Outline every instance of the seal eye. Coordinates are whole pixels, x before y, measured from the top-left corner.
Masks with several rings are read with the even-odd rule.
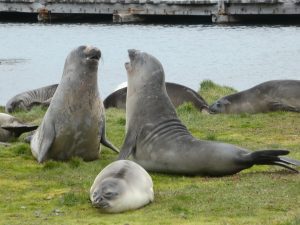
[[[221,106],[220,102],[217,102],[216,105],[216,107],[220,108]]]
[[[98,194],[99,193],[95,192],[93,194],[93,198],[96,198]]]
[[[111,199],[118,195],[118,193],[116,192],[108,192],[103,195],[106,199]]]

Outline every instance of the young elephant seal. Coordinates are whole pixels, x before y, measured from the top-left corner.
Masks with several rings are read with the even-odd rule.
[[[262,83],[247,90],[243,91],[223,97],[215,102],[210,107],[210,111],[216,113],[238,114],[239,113],[261,113],[273,111],[287,111],[300,112],[300,80],[273,80]]]
[[[22,133],[31,131],[37,129],[38,126],[34,125],[25,124],[21,122],[15,117],[8,114],[2,113],[0,113],[0,127],[1,125],[0,132],[0,140],[1,142],[5,142],[9,141],[14,138],[19,137]]]
[[[150,176],[142,167],[135,163],[131,161],[127,160],[119,160],[112,163],[107,166],[99,173],[94,182],[90,190],[90,199],[93,206],[99,208],[105,212],[113,213],[117,213],[125,211],[139,208],[153,201],[154,200],[153,185],[152,180]]]
[[[54,94],[57,88],[58,84],[54,84],[52,85],[51,85],[35,89],[20,93],[11,98],[6,104],[5,110],[10,113],[15,111],[18,110],[22,110],[26,111],[30,110],[33,106],[40,105],[45,106],[49,106],[49,105]]]
[[[105,123],[104,108],[100,98],[97,82],[97,76],[98,64],[101,54],[99,49],[89,46],[80,46],[69,54],[66,60],[61,81],[53,97],[49,107],[38,130],[33,136],[31,142],[31,148],[33,156],[40,162],[50,159],[59,160],[67,160],[74,156],[80,157],[87,161],[94,160],[99,157],[100,142],[118,153],[118,150],[106,140],[105,133]]]
[[[178,84],[174,83],[166,82],[166,87],[167,93],[172,103],[175,107],[177,107],[187,102],[191,102],[199,111],[207,113],[209,110],[208,104],[206,102],[199,94],[190,88],[183,85]],[[112,93],[104,99],[103,104],[104,102],[104,107],[107,108],[113,107],[121,109],[126,109],[126,101],[127,87],[123,87],[123,88],[117,90]]]
[[[128,87],[126,107],[126,135],[125,140],[120,152],[119,159],[125,159],[131,155],[133,160],[147,170],[168,173],[175,173],[191,175],[200,175],[221,176],[234,174],[242,170],[250,167],[256,164],[277,165],[282,166],[295,171],[297,171],[288,165],[300,165],[300,161],[285,158],[280,156],[290,153],[285,150],[268,150],[253,152],[230,144],[199,140],[193,137],[177,117],[175,109],[170,100],[166,92],[164,72],[161,63],[155,58],[149,54],[133,50],[129,50],[130,63],[125,64],[128,76]]]

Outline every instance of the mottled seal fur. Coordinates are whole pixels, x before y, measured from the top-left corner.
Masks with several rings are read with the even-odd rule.
[[[0,113],[0,127],[1,125],[0,132],[0,140],[1,142],[5,142],[9,141],[14,138],[19,137],[22,133],[31,131],[37,129],[38,126],[34,125],[31,125],[23,123],[18,119],[15,117],[5,113]]]
[[[128,86],[126,108],[126,134],[124,142],[119,155],[119,159],[124,159],[130,156],[132,160],[139,164],[148,171],[153,171],[167,173],[174,173],[190,175],[198,175],[221,176],[234,174],[240,171],[251,167],[256,164],[277,165],[296,171],[298,171],[289,165],[300,166],[300,161],[286,158],[281,156],[290,153],[286,150],[265,150],[253,152],[231,144],[200,140],[193,137],[177,117],[175,109],[170,100],[166,92],[164,72],[161,63],[154,57],[146,53],[135,50],[129,50],[130,63],[125,64],[128,80]]]
[[[247,113],[261,113],[273,111],[287,111],[300,112],[300,80],[273,80],[262,83],[244,91],[243,91],[223,97],[218,100],[210,106],[210,111],[217,113],[226,113],[230,114]]]
[[[33,106],[40,105],[42,105],[46,107],[50,104],[52,98],[57,88],[58,84],[52,84],[54,85],[50,85],[43,87],[27,91],[16,95],[9,100],[6,104],[5,110],[9,113],[13,112],[17,110],[22,110],[26,111],[30,110]]]
[[[101,56],[100,50],[90,46],[80,46],[69,54],[66,60],[61,81],[52,99],[49,107],[44,117],[42,122],[37,131],[33,136],[31,142],[31,148],[33,156],[37,158],[38,162],[42,162],[48,159],[61,160],[67,160],[74,156],[80,157],[86,161],[94,160],[99,157],[100,143],[118,152],[114,146],[106,140],[105,133],[105,123],[104,108],[99,94],[97,80],[98,63]]]
[[[92,205],[104,211],[104,212],[115,213],[136,209],[148,204],[154,200],[153,184],[152,180],[150,176],[142,167],[135,163],[131,161],[127,160],[119,160],[112,163],[107,166],[99,173],[94,182],[90,190],[90,198]]]
[[[197,92],[186,86],[175,83],[166,82],[166,87],[167,93],[172,103],[175,107],[177,107],[184,103],[189,102],[190,102],[200,111],[208,112],[209,108],[207,103]],[[112,107],[122,109],[126,109],[126,101],[127,87],[124,87],[120,89],[115,91],[105,98],[103,102],[105,108],[109,108]]]

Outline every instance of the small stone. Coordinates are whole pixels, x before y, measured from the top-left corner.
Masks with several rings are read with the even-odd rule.
[[[35,217],[38,217],[36,218],[41,217],[41,212],[42,211],[38,210],[34,212]]]
[[[52,196],[48,196],[44,199],[46,200],[50,200],[54,197]]]

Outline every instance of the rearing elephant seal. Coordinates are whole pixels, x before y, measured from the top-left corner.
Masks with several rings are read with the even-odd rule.
[[[164,72],[161,64],[157,59],[150,55],[136,50],[129,50],[130,63],[125,64],[128,77],[128,87],[126,107],[126,136],[118,159],[125,159],[131,155],[133,160],[149,171],[154,171],[168,173],[175,173],[193,175],[200,175],[221,176],[234,174],[242,170],[257,164],[278,165],[296,171],[288,164],[300,166],[300,161],[280,157],[289,153],[289,151],[283,150],[268,150],[252,152],[242,148],[229,144],[210,141],[205,141],[199,140],[193,137],[177,117],[175,109],[170,100],[166,92]]]
[[[154,199],[153,187],[153,183],[151,178],[149,174],[140,166],[132,161],[126,160],[119,160],[112,163],[107,166],[99,173],[94,182],[90,190],[90,198],[92,205],[106,212],[112,213],[116,213],[139,208],[153,201]]]
[[[166,82],[166,87],[167,93],[172,103],[175,107],[177,107],[186,102],[191,102],[199,111],[208,112],[209,110],[208,104],[206,102],[198,93],[191,89],[185,86],[178,84],[174,83]],[[126,101],[127,87],[124,87],[120,89],[115,91],[105,98],[103,102],[104,103],[104,107],[107,108],[113,107],[121,109],[126,109]]]
[[[246,113],[260,113],[272,111],[287,111],[300,112],[300,80],[273,80],[262,83],[247,90],[243,91],[223,97],[215,102],[210,107],[210,111],[217,113],[226,113],[231,114]]]
[[[5,110],[10,113],[15,111],[18,110],[26,110],[26,111],[30,110],[33,106],[38,105],[49,106],[49,105],[54,94],[57,88],[58,84],[55,84],[51,85],[35,89],[24,92],[21,93],[16,95],[9,100],[6,105]]]
[[[38,162],[42,162],[48,159],[61,160],[67,160],[74,156],[80,157],[87,161],[94,160],[99,157],[100,142],[104,145],[117,152],[119,151],[110,143],[106,140],[105,133],[105,123],[104,108],[101,101],[98,89],[97,80],[97,76],[98,64],[101,54],[99,49],[89,46],[80,46],[69,54],[66,60],[61,81],[53,97],[50,105],[45,115],[41,124],[31,141],[31,148],[33,156],[37,158]]]

